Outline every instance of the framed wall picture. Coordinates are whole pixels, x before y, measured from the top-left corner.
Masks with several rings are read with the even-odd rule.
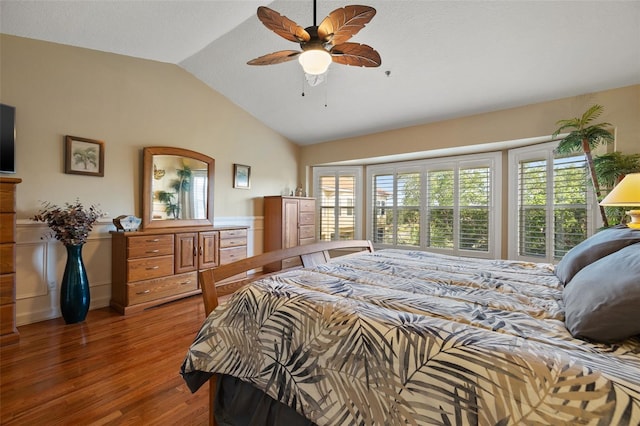
[[[102,141],[67,135],[65,138],[65,173],[70,174],[75,174],[104,177],[104,142]]]
[[[250,166],[238,164],[234,164],[234,183],[232,187],[242,189],[250,189],[250,174],[251,170]]]

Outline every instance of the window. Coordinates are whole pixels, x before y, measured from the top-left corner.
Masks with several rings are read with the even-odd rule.
[[[542,262],[552,262],[560,259],[571,248],[591,235],[595,227],[594,220],[593,199],[588,181],[585,158],[583,154],[560,157],[555,157],[554,150],[558,143],[555,142],[538,146],[514,149],[509,152],[509,193],[511,220],[509,226],[510,239],[509,258]]]
[[[361,222],[358,213],[361,209],[358,201],[362,198],[360,194],[361,190],[362,172],[362,167],[343,167],[339,168],[329,167],[313,167],[314,193],[316,199],[317,211],[319,226],[319,240],[351,240],[361,238]]]
[[[451,254],[481,257],[492,257],[499,254],[500,238],[500,221],[499,192],[495,188],[501,178],[501,153],[485,154],[373,166],[367,169],[370,205],[368,209],[371,220],[368,230],[369,238],[378,245],[426,249]]]
[[[390,174],[384,173],[373,176],[373,203],[375,207],[372,212],[373,236],[373,242],[396,246],[398,245],[420,247],[420,214],[421,182],[419,172],[407,172]]]

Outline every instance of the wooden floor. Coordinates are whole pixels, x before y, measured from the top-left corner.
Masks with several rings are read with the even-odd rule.
[[[179,373],[180,366],[205,316],[202,296],[196,296],[144,311],[140,314],[124,317],[107,308],[90,311],[85,322],[67,326],[61,318],[19,327],[20,343],[0,349],[0,424],[6,425],[206,425],[208,417],[208,385],[203,386],[195,395],[190,392]]]

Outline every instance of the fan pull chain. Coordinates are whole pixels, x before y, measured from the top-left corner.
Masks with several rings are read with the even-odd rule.
[[[328,93],[328,89],[329,81],[328,77],[329,73],[327,72],[325,79],[324,93],[325,95],[325,105],[324,103],[325,108],[327,108],[328,100],[327,102]]]
[[[304,72],[300,75],[302,76],[301,80],[302,86],[302,91],[301,96],[304,97],[305,95],[305,77]]]

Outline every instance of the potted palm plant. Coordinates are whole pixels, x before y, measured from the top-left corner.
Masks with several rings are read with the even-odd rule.
[[[602,189],[608,192],[612,189],[624,178],[626,174],[640,172],[640,154],[624,154],[615,150],[615,152],[599,155],[594,158],[594,163],[597,177]],[[627,216],[625,212],[628,209],[621,207],[606,207],[605,210],[610,224],[615,224],[626,223]]]
[[[591,107],[579,117],[557,121],[555,125],[559,126],[553,134],[553,139],[568,130],[571,132],[560,140],[556,152],[562,154],[566,154],[581,151],[584,153],[587,163],[588,169],[596,196],[599,202],[602,199],[600,187],[591,150],[602,144],[606,144],[611,142],[615,139],[613,135],[607,128],[611,128],[611,124],[606,122],[594,124],[593,121],[599,118],[605,107],[596,104]],[[608,227],[609,225],[604,207],[600,205],[600,211],[604,227]]]

